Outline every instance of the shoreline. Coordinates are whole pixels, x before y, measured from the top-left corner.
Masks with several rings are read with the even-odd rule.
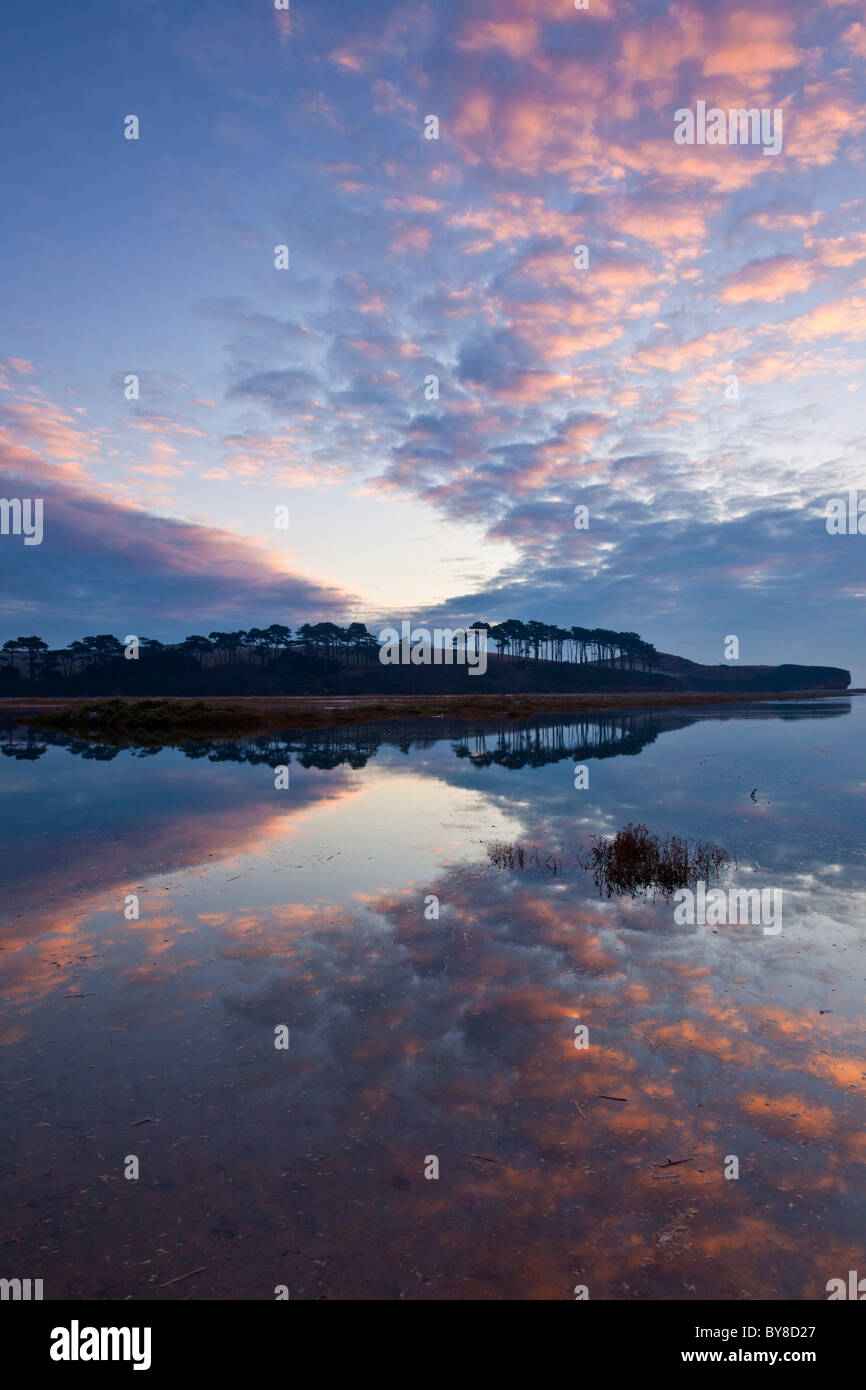
[[[396,718],[448,716],[458,719],[525,719],[541,713],[563,714],[633,709],[706,707],[723,705],[849,698],[866,692],[858,687],[842,691],[748,692],[626,692],[606,694],[540,694],[340,696],[86,697],[0,698],[0,717],[14,723],[123,741],[139,733],[150,735],[185,733],[192,737],[206,737],[221,733],[238,736],[281,727],[298,731],[362,722],[381,722]]]

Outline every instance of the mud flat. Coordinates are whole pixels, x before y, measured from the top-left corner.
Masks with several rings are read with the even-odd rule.
[[[643,708],[699,707],[768,701],[833,700],[866,693],[858,688],[844,691],[750,692],[632,692],[608,694],[443,695],[266,697],[149,698],[5,698],[0,701],[0,716],[8,721],[121,743],[133,741],[157,742],[162,737],[206,738],[221,734],[239,736],[273,728],[301,730],[416,716],[429,718],[441,715],[459,719],[525,719],[543,712],[566,714],[583,711]]]

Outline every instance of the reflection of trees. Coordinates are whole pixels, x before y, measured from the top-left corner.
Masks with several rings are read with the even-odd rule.
[[[497,765],[512,769],[541,766],[566,759],[578,760],[637,755],[663,732],[689,727],[701,718],[695,713],[636,709],[613,712],[591,711],[568,717],[539,714],[529,721],[479,720],[400,718],[380,723],[367,722],[306,731],[268,731],[254,737],[165,742],[191,759],[276,766],[296,761],[302,767],[329,770],[344,764],[359,770],[384,747],[397,748],[403,755],[449,741],[455,756],[479,767]],[[20,726],[9,728],[6,741],[0,748],[7,757],[36,760],[50,744],[62,747],[77,756],[106,761],[116,757],[122,746],[93,743],[82,737],[51,731],[32,731]],[[850,703],[841,701],[772,708],[712,709],[712,720],[777,718],[794,719],[838,716],[850,712]],[[157,756],[162,747],[130,745],[128,749],[135,757]]]
[[[546,720],[530,725],[487,722],[476,726],[467,738],[465,722],[397,721],[376,725],[366,723],[300,732],[267,732],[253,738],[231,738],[189,741],[167,745],[177,747],[188,759],[276,766],[295,761],[301,766],[326,770],[342,765],[361,769],[384,746],[392,746],[407,755],[414,750],[424,750],[449,738],[455,755],[481,767],[496,764],[512,768],[538,766],[575,756],[606,757],[637,753],[665,727],[659,717],[643,712]],[[107,745],[94,745],[81,738],[53,731],[42,734],[41,745],[55,744],[78,756],[105,758],[113,756],[121,749]],[[153,756],[161,749],[151,747],[130,749],[136,757]]]
[[[26,760],[35,761],[45,753],[49,740],[43,734],[13,726],[7,729],[5,738],[0,747],[3,756],[17,760]]]
[[[531,727],[507,725],[495,731],[476,730],[471,740],[464,739],[452,745],[456,756],[469,759],[476,766],[496,764],[515,769],[527,766],[541,766],[568,758],[602,758],[636,754],[656,739],[665,724],[656,716],[640,712],[624,714],[574,717]]]
[[[117,745],[96,743],[82,738],[43,732],[37,734],[29,729],[13,728],[8,731],[7,739],[0,747],[0,751],[4,756],[19,760],[29,760],[34,761],[43,756],[49,745],[59,745],[78,756],[92,760],[110,761],[118,755],[121,750]]]
[[[363,767],[385,741],[382,733],[374,732],[366,723],[351,726],[298,733],[270,732],[252,738],[191,741],[176,745],[188,758],[218,762],[235,762],[276,766],[296,761],[300,766],[331,769],[345,763],[356,769]]]

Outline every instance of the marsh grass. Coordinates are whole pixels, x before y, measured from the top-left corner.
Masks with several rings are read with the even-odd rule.
[[[185,735],[190,737],[239,732],[249,723],[249,715],[241,708],[226,706],[212,706],[201,700],[188,702],[156,699],[139,699],[128,701],[121,698],[99,700],[32,717],[27,721],[38,727],[46,727],[118,743],[157,743],[169,736]]]
[[[698,879],[708,882],[734,862],[728,852],[718,846],[673,835],[655,835],[642,824],[629,823],[612,837],[593,836],[583,866],[592,872],[595,884],[608,898],[615,894],[639,896],[649,893],[668,899],[677,890]]]
[[[564,862],[559,857],[542,849],[504,843],[497,843],[488,847],[488,853],[492,863],[499,869],[522,869],[532,867],[544,867],[555,874],[561,871]]]
[[[638,897],[650,894],[667,900],[677,890],[700,878],[708,883],[736,861],[720,846],[671,835],[654,834],[641,824],[630,823],[612,836],[595,835],[590,838],[589,849],[575,853],[575,864],[591,873],[599,894]],[[499,869],[519,869],[544,868],[555,874],[561,873],[565,860],[542,848],[498,843],[488,847],[490,861]]]

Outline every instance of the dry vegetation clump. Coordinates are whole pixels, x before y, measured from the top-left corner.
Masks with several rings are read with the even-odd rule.
[[[588,850],[576,853],[575,864],[593,873],[593,879],[600,892],[607,896],[620,895],[642,896],[649,893],[668,899],[677,890],[699,879],[708,882],[735,862],[727,851],[717,846],[672,835],[656,835],[643,825],[630,823],[612,836],[593,835]],[[499,869],[517,869],[546,868],[557,875],[562,869],[564,861],[556,855],[535,847],[498,842],[487,849],[492,864]]]
[[[714,845],[670,835],[654,835],[644,825],[630,823],[611,837],[593,836],[584,867],[592,871],[595,885],[608,896],[626,894],[637,896],[651,892],[667,898],[690,882],[700,879],[706,881],[732,864],[731,856],[723,849]]]

